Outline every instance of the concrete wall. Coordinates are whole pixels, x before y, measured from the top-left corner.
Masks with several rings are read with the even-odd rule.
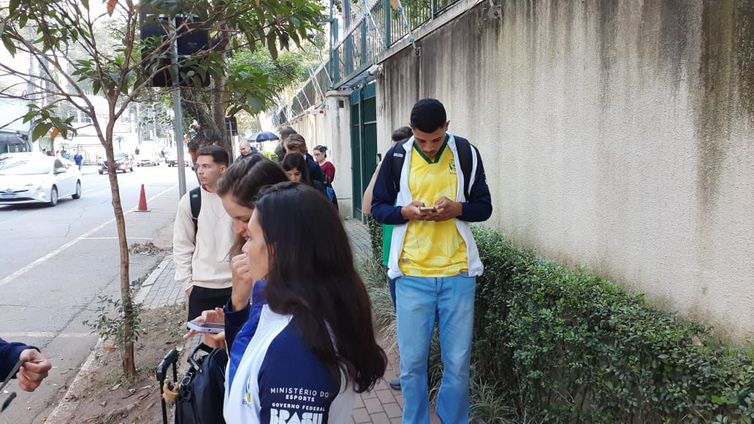
[[[656,0],[520,1],[502,1],[502,19],[489,18],[486,1],[418,41],[419,57],[410,46],[385,60],[378,84],[379,137],[386,140],[391,130],[407,123],[412,104],[420,97],[436,97],[446,104],[452,132],[469,137],[482,151],[496,211],[487,224],[499,229],[520,246],[535,249],[542,256],[570,265],[584,265],[631,290],[647,293],[647,299],[668,310],[677,310],[716,326],[720,334],[740,338],[754,335],[754,0],[727,1]]]
[[[310,154],[314,146],[321,144],[328,147],[328,158],[336,168],[336,176],[333,185],[338,197],[340,216],[347,217],[353,216],[352,200],[351,157],[349,119],[349,105],[347,97],[329,92],[324,105],[318,110],[313,110],[292,121],[290,125],[305,137]],[[343,101],[343,108],[339,107],[339,101]]]

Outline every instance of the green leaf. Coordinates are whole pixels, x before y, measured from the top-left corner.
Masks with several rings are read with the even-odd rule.
[[[15,57],[16,51],[16,47],[12,40],[8,37],[3,35],[2,40],[3,44],[8,51],[11,55],[11,56]]]
[[[49,123],[40,123],[35,127],[32,133],[32,141],[36,141],[37,140],[46,134],[52,127],[53,126]]]

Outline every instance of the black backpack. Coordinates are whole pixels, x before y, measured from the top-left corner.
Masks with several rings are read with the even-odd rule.
[[[464,177],[464,196],[468,202],[471,187],[469,185],[472,169],[472,154],[474,154],[471,144],[468,140],[460,137],[455,137],[455,142],[458,153],[460,163],[460,167]],[[400,178],[405,157],[406,152],[403,146],[407,139],[398,142],[393,148],[393,152],[391,168],[391,174],[395,190],[400,192]],[[478,161],[479,161],[478,152],[476,152]]]
[[[212,349],[201,343],[188,358],[189,367],[179,387],[179,395],[176,401],[175,424],[224,424],[223,414],[225,370],[228,359],[225,349]]]
[[[194,222],[195,236],[198,229],[198,219],[201,207],[201,187],[193,188],[189,193],[189,198],[192,216],[193,224]]]

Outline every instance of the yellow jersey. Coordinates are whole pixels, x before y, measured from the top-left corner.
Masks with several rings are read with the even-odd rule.
[[[429,278],[454,276],[468,271],[468,258],[466,245],[456,226],[456,218],[441,222],[429,221],[409,221],[398,266],[404,275]],[[433,160],[428,159],[420,150],[416,143],[412,149],[408,185],[414,201],[421,201],[428,206],[433,206],[442,196],[455,201],[457,194],[457,171],[453,153],[447,146],[447,139]]]

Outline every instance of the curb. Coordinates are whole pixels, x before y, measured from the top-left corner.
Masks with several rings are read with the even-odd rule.
[[[66,418],[66,414],[70,411],[78,404],[78,400],[69,400],[74,391],[82,384],[82,380],[92,371],[104,340],[100,338],[83,364],[81,368],[69,386],[67,391],[53,411],[49,414],[45,422],[48,424],[66,424],[71,421],[58,421]],[[134,299],[134,303],[142,303],[145,299],[158,277],[172,259],[172,255],[167,255],[151,272],[140,288]]]

